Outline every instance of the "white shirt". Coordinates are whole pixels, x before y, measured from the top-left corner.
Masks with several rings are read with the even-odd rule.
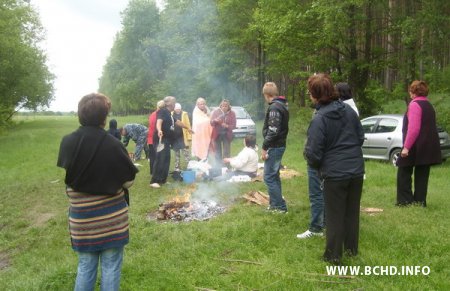
[[[230,163],[231,166],[236,170],[247,172],[256,172],[258,168],[258,154],[255,149],[249,147],[245,147],[236,157],[231,158]]]
[[[347,103],[357,114],[359,117],[359,112],[353,99],[353,98],[345,100],[343,102]]]

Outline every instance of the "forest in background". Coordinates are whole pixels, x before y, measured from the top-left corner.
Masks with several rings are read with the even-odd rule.
[[[174,95],[187,111],[191,110],[198,96],[205,97],[211,106],[217,105],[222,98],[230,99],[233,105],[244,105],[256,119],[264,114],[264,105],[260,90],[266,81],[274,81],[280,86],[280,94],[287,97],[290,104],[303,107],[309,105],[306,87],[306,79],[315,72],[328,72],[335,82],[346,81],[352,86],[357,103],[363,116],[379,112],[390,102],[407,102],[407,86],[413,79],[422,79],[429,83],[431,94],[450,94],[450,2],[446,0],[184,0],[166,0],[164,9],[159,10],[154,0],[131,0],[122,14],[122,26],[116,37],[99,81],[99,91],[109,95],[113,102],[113,115],[145,114],[154,109],[156,101],[168,95]],[[0,0],[0,126],[6,124],[19,109],[42,110],[53,100],[53,81],[55,77],[46,65],[46,54],[38,45],[45,37],[38,15],[26,0]],[[450,109],[445,106],[440,116],[450,115]]]
[[[289,102],[304,106],[308,105],[306,79],[315,72],[328,72],[334,80],[347,82],[352,86],[360,111],[365,115],[378,112],[382,105],[393,100],[408,100],[407,87],[413,79],[422,79],[430,83],[431,93],[450,93],[450,41],[450,2],[445,0],[280,0],[167,0],[165,8],[160,12],[152,0],[132,0],[122,14],[122,29],[117,35],[108,60],[104,67],[99,89],[113,99],[115,113],[120,114],[148,113],[163,96],[172,95],[189,111],[199,96],[205,97],[210,105],[217,105],[222,98],[230,99],[233,105],[245,105],[253,114],[260,116],[263,112],[262,84],[267,81],[275,81],[280,87],[280,94],[287,96]]]

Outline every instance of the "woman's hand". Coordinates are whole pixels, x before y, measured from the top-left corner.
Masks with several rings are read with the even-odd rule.
[[[407,157],[409,154],[409,150],[405,148],[403,148],[400,155],[402,155],[400,156],[404,158]]]

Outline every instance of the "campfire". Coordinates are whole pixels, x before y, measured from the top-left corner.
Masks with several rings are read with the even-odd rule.
[[[207,220],[215,216],[224,212],[226,208],[211,200],[199,200],[191,199],[192,192],[188,191],[183,195],[177,195],[167,202],[161,203],[159,207],[154,216],[158,220],[183,221],[187,222],[196,220],[199,221]]]

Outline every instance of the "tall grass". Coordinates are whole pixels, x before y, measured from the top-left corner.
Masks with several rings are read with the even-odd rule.
[[[306,230],[309,220],[309,202],[307,192],[306,165],[302,156],[306,128],[312,113],[307,110],[291,110],[291,129],[283,164],[300,172],[297,177],[283,180],[283,192],[289,206],[289,213],[284,215],[268,213],[262,207],[245,203],[239,196],[251,190],[267,191],[262,182],[238,184],[208,184],[227,207],[226,212],[208,221],[184,223],[159,222],[147,219],[147,214],[156,211],[160,203],[187,189],[182,183],[173,182],[158,189],[149,188],[148,163],[143,163],[131,192],[130,227],[131,242],[126,246],[121,286],[122,290],[318,290],[326,289],[397,290],[449,290],[449,261],[448,198],[450,161],[432,168],[429,186],[428,208],[394,208],[396,169],[387,163],[367,160],[362,203],[363,207],[383,208],[383,212],[373,216],[361,213],[360,244],[360,255],[351,259],[345,258],[344,264],[352,266],[429,266],[432,272],[427,276],[357,276],[353,278],[326,277],[326,264],[321,259],[324,247],[324,238],[298,240],[295,235]],[[77,128],[78,124],[75,117],[53,117],[22,120],[6,135],[0,136],[0,184],[2,195],[0,202],[0,290],[72,290],[76,274],[77,258],[70,246],[67,223],[68,202],[64,192],[64,171],[55,166],[61,137]],[[147,117],[118,117],[119,126],[134,120],[144,123]],[[242,139],[234,140],[232,151],[235,155],[242,148]]]

